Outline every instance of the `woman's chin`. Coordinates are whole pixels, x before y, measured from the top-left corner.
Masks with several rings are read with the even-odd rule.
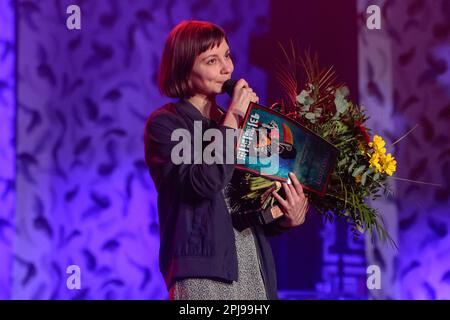
[[[215,96],[222,93],[221,87],[220,89],[214,89],[209,91],[208,96]]]

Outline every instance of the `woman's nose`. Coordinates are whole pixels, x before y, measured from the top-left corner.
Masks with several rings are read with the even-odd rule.
[[[232,72],[233,70],[233,65],[231,61],[224,61],[222,64],[222,68],[221,70],[223,74],[228,74]]]

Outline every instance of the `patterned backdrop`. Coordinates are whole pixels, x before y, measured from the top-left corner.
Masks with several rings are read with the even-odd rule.
[[[11,290],[10,286],[11,278],[14,232],[15,194],[14,186],[15,164],[15,143],[14,139],[15,123],[15,27],[15,13],[12,4],[8,1],[0,1],[0,19],[1,23],[0,32],[0,140],[0,300],[10,298]]]
[[[165,37],[174,25],[187,18],[212,21],[224,27],[228,34],[235,61],[235,78],[245,76],[265,102],[270,74],[249,60],[255,44],[274,28],[271,14],[283,4],[267,0],[232,1],[68,0],[21,1],[14,11],[13,1],[0,1],[0,162],[0,299],[165,299],[167,294],[158,266],[159,239],[155,189],[147,171],[143,155],[143,125],[150,112],[169,100],[162,99],[156,88],[156,74]],[[368,263],[380,266],[382,273],[382,289],[369,292],[372,298],[450,299],[450,237],[449,233],[450,157],[450,141],[447,127],[450,120],[450,0],[354,0],[358,5],[358,44],[359,96],[371,115],[371,125],[391,143],[418,123],[419,127],[393,150],[398,162],[398,176],[443,184],[441,188],[396,181],[394,197],[378,204],[388,227],[399,245],[398,253],[380,244],[351,242],[345,225],[314,226],[319,231],[306,240],[304,247],[309,248],[307,261],[296,261],[296,252],[287,252],[299,238],[280,237],[273,247],[285,258],[279,271],[284,280],[299,276],[299,271],[292,268],[312,261],[320,281],[315,284],[316,292],[282,293],[284,298],[366,298],[364,250]],[[380,4],[382,16],[382,30],[367,30],[365,10],[369,4]],[[81,30],[69,30],[66,26],[66,9],[71,3],[81,6]],[[66,280],[72,276],[71,266],[78,266],[81,273],[81,290],[70,290]],[[283,10],[313,8],[302,1]],[[324,30],[311,30],[312,34],[304,39],[318,39]],[[318,10],[329,10],[329,1],[319,0]],[[305,12],[306,23],[317,16]],[[262,52],[259,60],[273,58]],[[355,68],[340,64],[337,69]],[[219,100],[226,107],[227,98]]]
[[[125,1],[113,0],[91,1],[19,1],[18,34],[17,166],[16,240],[14,246],[14,262],[12,299],[109,299],[166,298],[166,292],[158,266],[159,239],[155,189],[147,171],[143,156],[143,125],[150,112],[164,103],[156,88],[156,74],[165,38],[173,26],[187,18],[210,20],[227,29],[235,57],[236,69],[247,76],[261,93],[265,91],[265,75],[248,63],[247,53],[250,34],[255,35],[264,30],[267,2],[263,1],[228,2],[218,1]],[[66,7],[74,3],[81,7],[81,30],[69,30],[66,26]],[[65,281],[71,274],[66,273],[67,266],[77,265],[81,271],[81,290],[69,290]]]
[[[361,19],[359,40],[360,92],[362,103],[370,110],[372,126],[391,143],[418,124],[417,129],[391,149],[397,158],[398,177],[442,184],[440,188],[401,181],[394,181],[395,196],[380,205],[388,227],[397,240],[399,247],[398,253],[379,244],[368,250],[369,263],[380,265],[382,272],[382,290],[370,292],[373,298],[430,299],[450,299],[450,211],[449,206],[450,184],[450,135],[447,130],[450,120],[450,8],[450,0],[369,1],[359,0],[360,17],[365,17],[365,9],[370,4],[378,4],[382,10],[382,30],[367,30],[365,20]]]

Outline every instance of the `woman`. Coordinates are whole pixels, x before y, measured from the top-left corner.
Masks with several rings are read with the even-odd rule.
[[[203,131],[212,128],[218,129],[224,138],[222,159],[234,158],[235,139],[225,139],[227,130],[237,130],[250,102],[258,102],[259,98],[245,80],[241,79],[236,84],[231,102],[225,113],[216,103],[216,96],[221,93],[224,82],[231,78],[234,68],[226,35],[221,28],[211,23],[191,20],[180,23],[172,30],[167,38],[160,67],[159,86],[162,93],[168,97],[177,98],[177,102],[166,104],[152,113],[146,123],[145,138],[146,162],[158,193],[158,210],[160,226],[160,268],[165,280],[171,299],[276,299],[276,275],[271,249],[265,236],[278,234],[285,230],[303,224],[307,208],[307,200],[297,179],[291,175],[292,184],[283,184],[286,199],[274,193],[284,217],[266,225],[255,225],[239,231],[233,225],[224,191],[238,174],[232,163],[218,161],[207,164],[195,156],[194,127]],[[190,151],[183,150],[182,162],[174,158],[182,153],[172,152],[179,141],[172,141],[172,134],[175,130],[179,137],[188,138],[192,147]],[[203,148],[208,147],[208,141],[203,143]]]

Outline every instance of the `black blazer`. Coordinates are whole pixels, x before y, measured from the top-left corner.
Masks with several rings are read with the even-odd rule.
[[[194,138],[194,121],[202,126],[202,133],[209,128],[215,128],[221,131],[224,138],[227,130],[236,130],[207,119],[187,100],[181,100],[175,103],[166,104],[152,113],[146,122],[145,131],[145,159],[158,193],[157,203],[160,227],[160,241],[159,264],[168,290],[176,279],[197,277],[210,278],[227,282],[238,281],[238,263],[231,217],[226,205],[222,190],[231,179],[234,172],[234,164],[218,164],[194,163],[193,158],[190,164],[174,164],[171,160],[172,148],[180,142],[170,140],[173,130],[183,128]],[[271,249],[266,237],[282,233],[286,229],[279,227],[275,222],[268,225],[254,227],[259,257],[261,262],[264,281],[270,299],[276,299],[276,273]],[[236,139],[229,141],[223,140],[223,155],[224,163],[236,144]],[[191,157],[194,153],[194,142],[191,141]],[[233,163],[237,163],[235,154]]]

